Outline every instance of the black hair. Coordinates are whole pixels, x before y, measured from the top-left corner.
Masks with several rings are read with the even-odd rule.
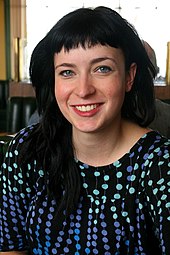
[[[79,197],[80,191],[80,181],[79,172],[75,163],[72,142],[72,129],[71,125],[65,118],[60,111],[55,98],[54,89],[54,54],[60,52],[62,48],[68,51],[81,45],[83,48],[92,47],[98,44],[104,45],[108,45],[115,48],[119,48],[123,51],[125,59],[125,66],[127,73],[132,63],[136,63],[137,69],[132,90],[126,94],[122,109],[122,116],[142,126],[148,126],[153,119],[155,114],[154,101],[153,79],[156,73],[152,65],[135,28],[126,20],[121,17],[117,12],[109,8],[103,6],[95,8],[80,8],[66,15],[58,21],[42,40],[38,44],[32,53],[30,65],[30,76],[32,84],[35,89],[39,113],[42,117],[41,123],[35,130],[30,140],[25,147],[32,146],[35,148],[30,155],[26,157],[24,163],[36,156],[39,163],[43,160],[43,167],[47,174],[49,183],[48,187],[49,193],[60,199],[60,209],[65,207],[68,212],[72,210]],[[64,195],[61,191],[64,190]]]

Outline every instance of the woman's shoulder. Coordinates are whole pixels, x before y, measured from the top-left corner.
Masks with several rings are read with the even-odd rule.
[[[17,143],[22,144],[22,143],[33,135],[39,126],[41,124],[33,124],[31,125],[26,127],[22,129],[14,135],[13,136],[12,141],[14,142],[12,143]]]
[[[38,132],[37,131],[39,126],[39,124],[36,124],[25,127],[14,135],[9,143],[7,150],[8,154],[15,152],[15,153],[20,154],[21,154],[21,151],[26,151],[28,146],[31,142],[32,140],[32,144],[34,144],[37,136],[39,136],[34,134]]]
[[[170,160],[170,153],[169,155],[170,147],[170,139],[169,139],[158,132],[153,130],[149,130],[151,131],[147,133],[138,141],[138,143],[142,149],[145,156],[144,157],[145,159],[153,161],[157,161],[164,160],[169,158]]]

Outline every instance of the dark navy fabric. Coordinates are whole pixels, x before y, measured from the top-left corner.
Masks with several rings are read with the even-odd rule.
[[[152,131],[140,138],[138,142],[132,147],[130,151],[117,161],[110,165],[97,167],[90,166],[75,159],[76,164],[79,169],[82,183],[82,188],[78,205],[69,217],[66,218],[65,211],[56,217],[57,205],[57,201],[52,197],[48,196],[44,175],[44,170],[37,167],[37,163],[35,159],[30,162],[24,170],[18,164],[18,155],[22,144],[31,131],[33,127],[28,127],[17,134],[11,143],[0,172],[0,251],[25,250],[29,250],[30,254],[48,255],[55,254],[73,254],[77,255],[81,254],[118,255],[150,255],[159,254],[170,255],[170,249],[170,141],[160,135],[156,132]]]

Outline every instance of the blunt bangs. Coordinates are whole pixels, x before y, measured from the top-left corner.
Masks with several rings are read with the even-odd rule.
[[[86,9],[82,8],[81,10],[72,12],[59,21],[57,26],[54,26],[51,30],[47,35],[47,37],[50,36],[48,41],[51,45],[52,54],[60,52],[63,46],[67,52],[71,49],[76,48],[81,45],[83,48],[95,46],[96,44],[107,45],[117,48],[122,44],[123,40],[122,35],[122,31],[117,28],[117,24],[113,25],[115,23],[114,19],[114,15],[107,18],[104,14],[102,19],[99,7],[95,9]]]

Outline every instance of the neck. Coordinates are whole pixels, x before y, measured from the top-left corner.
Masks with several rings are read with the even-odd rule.
[[[118,150],[121,138],[123,137],[121,126],[119,129],[113,130],[113,129],[106,133],[106,132],[100,130],[100,132],[96,133],[86,133],[78,132],[77,129],[75,133],[73,129],[73,142],[75,150],[75,154],[77,159],[87,164],[95,166],[100,166],[109,164],[116,160],[118,156],[114,155],[114,151]]]
[[[122,121],[119,127],[106,132],[100,130],[100,132],[96,133],[83,133],[78,131],[73,130],[73,142],[75,150],[75,155],[77,159],[89,165],[96,166],[101,166],[110,164],[120,159],[124,155],[129,152],[132,147],[138,140],[142,136],[149,130],[140,127],[137,125],[126,121]]]

